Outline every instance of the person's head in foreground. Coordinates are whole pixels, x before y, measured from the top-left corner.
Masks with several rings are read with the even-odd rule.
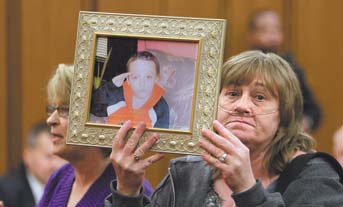
[[[188,207],[193,206],[238,206],[300,206],[304,205],[317,206],[336,206],[343,203],[343,187],[340,183],[338,174],[324,158],[312,156],[319,154],[311,152],[315,143],[312,138],[302,132],[302,96],[297,78],[287,62],[275,54],[256,51],[247,51],[230,58],[224,65],[223,68],[217,120],[213,122],[213,130],[207,129],[202,130],[203,138],[199,140],[199,145],[204,151],[200,156],[188,156],[171,161],[168,175],[155,191],[150,201],[144,199],[141,192],[142,180],[146,168],[164,156],[158,153],[142,159],[143,154],[158,140],[158,134],[153,134],[141,146],[135,147],[145,128],[144,124],[139,125],[130,137],[127,145],[123,144],[126,136],[132,125],[130,121],[126,122],[117,133],[113,143],[111,159],[117,174],[117,182],[113,182],[112,206],[145,206],[149,202],[153,207],[168,206]],[[284,169],[294,166],[293,159],[300,157],[310,158],[304,164],[300,165],[300,172],[289,176]],[[333,160],[337,163],[331,156],[328,160]],[[285,182],[285,177],[290,180]]]
[[[157,82],[159,78],[160,72],[160,66],[158,61],[156,57],[151,53],[146,51],[141,51],[143,52],[138,52],[128,60],[127,65],[127,69],[129,74],[128,77],[128,82],[133,92],[134,96],[142,99],[146,99],[150,97],[152,93],[154,86]]]

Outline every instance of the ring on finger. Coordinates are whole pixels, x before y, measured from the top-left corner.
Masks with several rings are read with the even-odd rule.
[[[140,156],[136,154],[132,155],[134,156],[134,160],[137,161],[141,160],[141,156]]]
[[[225,163],[225,160],[228,155],[229,154],[225,153],[221,155],[218,159],[220,162]]]

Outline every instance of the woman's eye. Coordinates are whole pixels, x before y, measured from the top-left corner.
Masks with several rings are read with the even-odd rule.
[[[260,94],[258,95],[256,95],[256,100],[261,101],[265,99],[265,96]]]
[[[227,91],[226,95],[227,93],[227,96],[237,96],[238,94],[238,92],[236,91]]]

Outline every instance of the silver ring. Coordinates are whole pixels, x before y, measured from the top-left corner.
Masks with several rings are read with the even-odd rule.
[[[220,162],[225,163],[225,160],[228,155],[229,154],[225,153],[218,158],[218,159]]]
[[[134,156],[134,160],[137,161],[141,160],[141,157],[135,154],[132,156]]]

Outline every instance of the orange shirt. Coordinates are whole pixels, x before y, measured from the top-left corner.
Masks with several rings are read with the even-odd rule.
[[[133,109],[132,107],[133,97],[133,92],[126,80],[123,84],[123,89],[124,97],[126,105],[120,108],[113,113],[108,116],[108,121],[106,121],[110,124],[121,124],[128,120],[132,121],[134,126],[135,126],[140,122],[145,122],[147,127],[153,127],[153,124],[151,119],[149,115],[149,110],[151,110],[164,94],[164,89],[157,84],[155,84],[151,95],[147,101],[143,104],[143,106],[137,109]]]

